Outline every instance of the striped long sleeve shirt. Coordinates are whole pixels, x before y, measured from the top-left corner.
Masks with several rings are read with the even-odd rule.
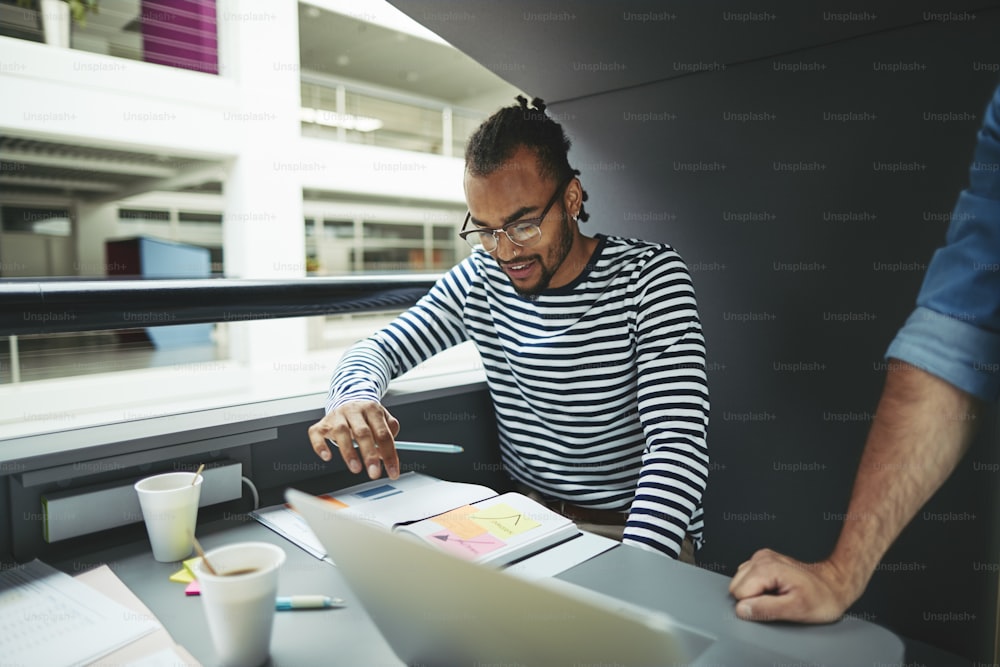
[[[471,339],[480,352],[495,409],[503,466],[510,476],[546,495],[580,506],[629,512],[623,541],[677,556],[686,533],[699,548],[703,538],[703,494],[708,477],[707,429],[709,405],[705,367],[705,347],[691,279],[682,258],[669,245],[598,235],[599,244],[585,270],[570,285],[549,289],[530,299],[518,295],[491,255],[478,250],[439,280],[424,298],[381,331],[353,346],[337,364],[326,409],[357,399],[380,400],[393,379],[442,350]]]

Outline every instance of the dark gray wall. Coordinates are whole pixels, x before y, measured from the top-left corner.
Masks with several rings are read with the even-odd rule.
[[[758,548],[769,546],[806,560],[825,557],[837,537],[859,456],[884,379],[883,351],[913,306],[926,264],[943,237],[957,193],[964,186],[976,133],[1000,70],[1000,14],[995,3],[862,3],[868,8],[827,8],[800,2],[763,2],[742,10],[717,3],[651,2],[462,2],[398,0],[397,5],[528,93],[545,99],[575,140],[571,157],[590,196],[588,230],[669,242],[684,256],[693,272],[709,352],[712,475],[706,498],[708,542],[700,557],[701,566],[729,574]],[[997,430],[992,413],[974,450],[888,553],[867,592],[850,613],[983,663],[993,664],[997,593]]]
[[[708,543],[702,565],[728,573],[757,548],[769,546],[806,560],[823,558],[835,541],[862,445],[884,379],[884,349],[911,309],[932,249],[941,243],[957,193],[963,186],[982,112],[998,79],[994,73],[974,70],[974,64],[999,62],[1000,17],[995,13],[973,25],[925,24],[684,77],[553,105],[576,141],[574,159],[590,195],[591,230],[670,242],[683,254],[693,272],[708,345],[712,409],[710,435],[713,471],[706,502]],[[997,557],[989,538],[995,524],[995,448],[980,446],[903,537],[854,613],[983,661],[992,661]],[[886,72],[872,63],[917,63],[915,71]],[[942,512],[963,516],[961,520],[941,521]]]

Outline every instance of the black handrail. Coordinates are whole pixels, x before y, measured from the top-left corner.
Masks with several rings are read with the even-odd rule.
[[[412,305],[429,290],[438,275],[407,275],[323,277],[287,280],[221,279],[154,279],[56,280],[19,279],[0,280],[0,335],[20,335],[121,329],[182,324],[241,321],[332,314],[402,310]]]

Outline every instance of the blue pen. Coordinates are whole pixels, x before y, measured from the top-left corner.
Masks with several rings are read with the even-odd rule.
[[[340,598],[332,598],[328,596],[320,595],[295,595],[297,596],[277,597],[276,602],[276,611],[283,611],[301,609],[315,609],[341,607],[346,606],[346,601]]]
[[[464,448],[458,445],[447,443],[421,442],[398,440],[394,443],[396,450],[453,454],[464,452]],[[356,441],[353,446],[358,447]]]
[[[462,453],[465,449],[459,445],[442,443],[407,441],[400,440],[395,442],[395,447],[400,450],[424,452],[447,453]]]

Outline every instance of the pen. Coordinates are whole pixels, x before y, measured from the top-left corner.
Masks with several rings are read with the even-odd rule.
[[[464,451],[464,447],[454,444],[397,440],[394,444],[396,449],[400,450],[411,451],[441,453],[460,453]],[[353,444],[357,449],[357,442]]]
[[[411,451],[443,453],[460,453],[464,451],[463,447],[452,444],[426,442],[404,441],[400,440],[395,442],[396,449]]]
[[[340,607],[346,606],[346,601],[340,598],[332,598],[328,596],[320,595],[294,595],[296,596],[280,597],[276,597],[276,611],[282,611],[300,609],[314,609]]]

